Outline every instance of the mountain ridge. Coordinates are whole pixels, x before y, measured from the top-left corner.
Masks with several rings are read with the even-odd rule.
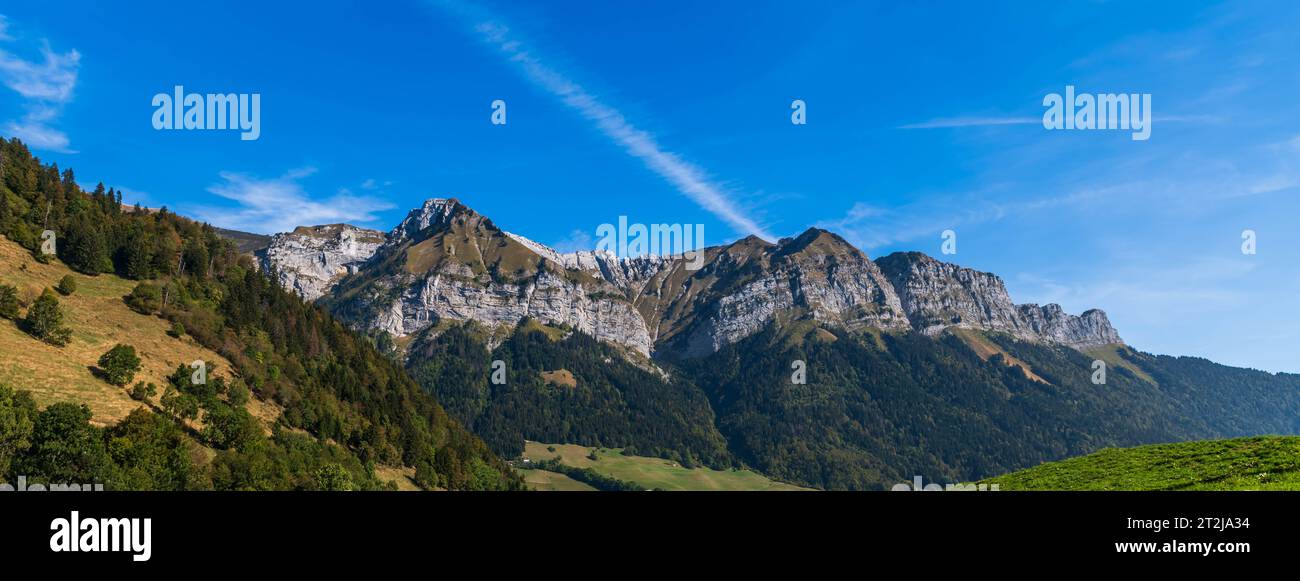
[[[852,330],[914,331],[933,336],[951,327],[1008,333],[1021,339],[1085,349],[1124,342],[1100,308],[1072,316],[1058,305],[1014,304],[999,276],[935,259],[921,252],[899,252],[874,259],[833,232],[816,227],[774,243],[751,236],[703,249],[703,267],[692,271],[682,255],[621,257],[600,250],[563,253],[520,235],[505,231],[455,198],[429,198],[386,234],[349,225],[316,226],[276,235],[258,255],[262,267],[276,272],[280,284],[309,300],[322,299],[353,325],[402,337],[416,335],[439,320],[475,320],[491,325],[513,325],[527,317],[571,326],[644,355],[702,356],[756,333],[769,322],[806,318]],[[358,236],[372,242],[358,245]]]

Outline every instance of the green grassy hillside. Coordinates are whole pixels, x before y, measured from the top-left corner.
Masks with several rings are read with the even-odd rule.
[[[1062,491],[1085,490],[1300,490],[1300,437],[1257,437],[1152,445],[1121,449],[1106,449],[1084,456],[1046,464],[982,481],[991,484],[999,484],[1001,490],[1045,490]]]

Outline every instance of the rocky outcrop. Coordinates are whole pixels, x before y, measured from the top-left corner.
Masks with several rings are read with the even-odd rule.
[[[1014,306],[1001,279],[995,275],[976,271],[937,260],[918,252],[891,254],[876,261],[898,295],[902,305],[914,329],[922,333],[933,334],[953,326],[1014,333],[1020,331],[1021,324]]]
[[[940,261],[919,252],[897,253],[878,259],[877,263],[897,292],[914,329],[923,333],[935,335],[950,327],[968,328],[1008,333],[1024,340],[1068,345],[1079,349],[1122,342],[1103,311],[1093,309],[1080,316],[1067,314],[1059,305],[1013,305],[1002,279],[993,274],[981,272]]]
[[[706,354],[759,332],[771,323],[810,319],[828,325],[854,330],[870,327],[904,331],[910,325],[897,296],[875,264],[860,251],[830,232],[813,229],[794,239],[786,239],[772,245],[756,238],[747,238],[709,254],[704,268],[688,274],[684,284],[672,280],[675,269],[651,278],[649,283],[657,292],[641,292],[636,299],[642,313],[655,323],[657,343],[691,357]]]
[[[374,254],[385,241],[385,235],[381,232],[343,224],[299,227],[292,232],[275,235],[267,246],[255,253],[262,270],[273,270],[280,284],[310,301],[315,300],[327,292],[343,277],[354,272]]]
[[[1042,341],[1062,344],[1081,349],[1123,342],[1118,333],[1111,325],[1105,313],[1098,309],[1091,309],[1078,316],[1067,314],[1059,305],[1051,304],[1040,306],[1031,304],[1017,306],[1019,313],[1026,326],[1031,332],[1032,338]]]
[[[599,339],[628,347],[645,355],[650,355],[652,345],[643,320],[630,304],[621,299],[604,296],[584,286],[548,272],[543,272],[526,281],[501,283],[466,277],[464,272],[444,269],[427,273],[418,279],[406,282],[398,297],[366,320],[360,321],[365,328],[384,330],[396,336],[414,335],[440,320],[476,321],[489,327],[513,326],[528,318],[554,325],[566,325]]]
[[[562,254],[512,234],[554,263],[598,277],[621,291],[643,317],[657,348],[673,349],[686,356],[705,355],[756,333],[774,321],[808,318],[853,330],[869,327],[898,330],[910,328],[907,318],[889,283],[865,254],[832,233],[813,228],[802,235],[773,245],[754,236],[706,250],[702,268],[692,270],[684,257],[641,257],[619,258],[608,252],[581,252]]]
[[[443,320],[480,322],[490,327],[514,326],[528,317],[551,325],[565,325],[599,339],[627,347],[648,356],[653,346],[644,321],[616,287],[602,279],[549,261],[535,247],[498,229],[491,221],[452,199],[434,199],[409,214],[388,237],[362,275],[349,281],[346,295],[329,305],[357,327],[386,331],[396,337],[414,335]]]

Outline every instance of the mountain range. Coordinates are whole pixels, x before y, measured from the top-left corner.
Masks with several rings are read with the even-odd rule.
[[[682,256],[618,257],[606,252],[561,253],[500,227],[455,199],[430,199],[387,233],[341,224],[305,227],[277,235],[255,252],[260,267],[284,287],[325,308],[354,329],[372,337],[454,416],[505,458],[522,454],[525,440],[617,448],[694,465],[753,468],[774,479],[825,489],[881,489],[921,474],[928,480],[962,481],[983,478],[1109,447],[1300,431],[1300,377],[1226,367],[1198,358],[1157,356],[1128,347],[1100,309],[1072,315],[1057,305],[1014,304],[1001,278],[910,251],[872,259],[833,232],[815,228],[773,243],[752,236],[706,249],[698,269]],[[495,361],[506,363],[508,381],[488,381]],[[1106,378],[1097,383],[1097,361],[1106,364]]]
[[[751,235],[726,245],[706,248],[703,268],[691,269],[683,257],[618,257],[608,252],[586,251],[563,254],[499,227],[455,199],[430,199],[387,234],[344,224],[303,227],[276,236],[256,253],[263,268],[274,272],[282,285],[309,300],[322,300],[358,327],[406,338],[442,321],[476,321],[491,325],[514,325],[526,318],[564,325],[647,356],[662,353],[689,357],[705,355],[757,333],[770,323],[806,319],[848,330],[914,331],[933,336],[955,327],[1007,333],[1020,339],[1084,348],[1123,343],[1102,310],[1089,310],[1078,316],[1065,313],[1058,305],[1013,304],[1001,278],[912,252],[896,253],[874,260],[836,234],[815,228],[773,244]]]

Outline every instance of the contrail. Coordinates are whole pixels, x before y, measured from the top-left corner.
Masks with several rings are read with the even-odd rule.
[[[527,78],[588,120],[593,122],[602,133],[623,147],[628,153],[644,162],[646,166],[666,180],[682,193],[731,226],[736,231],[756,235],[770,241],[775,239],[752,219],[735,206],[722,187],[710,180],[701,168],[664,149],[652,135],[635,127],[617,109],[605,104],[578,84],[543,63],[519,41],[510,36],[509,29],[483,10],[471,6],[443,1],[435,3],[473,21],[474,27],[483,39],[520,67]]]

